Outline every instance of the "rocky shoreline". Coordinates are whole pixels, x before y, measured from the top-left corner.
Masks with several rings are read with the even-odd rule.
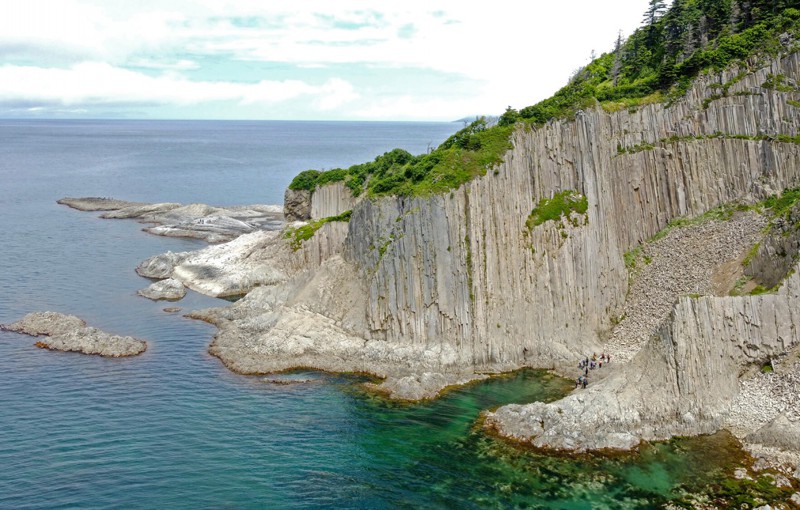
[[[56,202],[81,211],[105,211],[100,217],[110,219],[135,219],[143,223],[151,223],[156,225],[143,229],[151,234],[173,237],[184,237],[201,239],[211,243],[217,243],[229,241],[243,234],[265,229],[272,230],[280,228],[283,223],[283,212],[281,206],[255,205],[228,207],[214,207],[202,204],[157,203],[153,204],[126,201],[109,198],[89,197],[80,198],[62,198]]]
[[[731,217],[673,229],[657,242],[647,242],[678,217],[693,218],[732,202],[754,203],[800,182],[800,146],[779,139],[795,136],[800,114],[783,92],[763,86],[769,74],[800,77],[800,54],[793,54],[740,74],[738,69],[696,79],[684,97],[667,108],[657,104],[611,113],[595,109],[533,129],[516,129],[511,138],[513,147],[492,171],[442,195],[356,199],[342,182],[287,195],[287,218],[309,219],[310,223],[288,225],[284,232],[240,231],[234,240],[195,252],[163,254],[141,262],[136,272],[149,278],[172,279],[205,295],[243,297],[230,306],[192,312],[189,316],[218,326],[209,351],[236,373],[261,374],[301,367],[341,372],[366,372],[385,378],[380,387],[396,399],[432,398],[447,386],[523,367],[555,369],[574,378],[577,361],[592,352],[611,354],[612,362],[588,386],[556,402],[505,406],[488,415],[485,423],[502,434],[543,448],[581,451],[635,448],[640,442],[711,433],[728,427],[751,447],[796,450],[795,367],[794,350],[800,343],[800,274],[783,279],[794,258],[771,268],[770,274],[784,272],[779,288],[753,295],[739,287],[749,257],[768,266],[784,244],[767,242],[750,257],[767,221],[757,212],[738,212]],[[585,214],[567,210],[541,223],[529,221],[534,211],[566,191],[586,202]],[[137,204],[106,215],[153,219],[152,209]],[[767,361],[777,362],[776,377],[759,372]],[[721,82],[731,84],[727,97],[712,97]],[[625,263],[633,256],[637,265],[632,282]]]
[[[35,343],[35,347],[67,352],[75,352],[106,357],[126,357],[139,355],[147,350],[147,343],[143,340],[128,336],[113,335],[93,327],[89,327],[83,320],[75,316],[52,312],[37,312],[28,314],[20,320],[10,324],[0,325],[0,329],[42,338]]]

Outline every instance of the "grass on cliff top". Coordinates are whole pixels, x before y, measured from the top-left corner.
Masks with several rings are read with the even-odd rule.
[[[317,231],[325,224],[331,222],[349,222],[352,214],[352,210],[348,210],[338,215],[311,221],[305,225],[298,227],[290,227],[285,230],[284,237],[289,240],[290,245],[294,251],[300,250],[303,242],[312,238]]]
[[[288,188],[295,190],[313,190],[317,187],[334,182],[343,182],[356,197],[365,192],[371,197],[388,195],[423,196],[445,192],[456,188],[476,177],[484,175],[488,169],[501,163],[504,155],[511,147],[510,136],[514,126],[490,126],[486,118],[479,118],[450,137],[431,153],[415,156],[402,149],[395,149],[377,157],[374,161],[328,171],[307,170],[296,176]]]

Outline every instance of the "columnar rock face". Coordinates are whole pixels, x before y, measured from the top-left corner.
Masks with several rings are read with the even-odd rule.
[[[764,361],[784,353],[800,341],[796,326],[800,317],[800,276],[794,274],[776,294],[758,296],[681,298],[675,307],[671,318],[630,364],[588,389],[551,404],[513,405],[503,407],[488,416],[487,423],[509,436],[531,441],[535,446],[568,449],[632,448],[642,440],[666,439],[674,435],[691,435],[716,431],[724,425],[739,390],[739,377],[743,366]]]
[[[800,57],[796,53],[740,78],[736,71],[699,78],[684,98],[667,108],[657,104],[611,114],[598,109],[579,113],[575,119],[554,121],[538,129],[518,128],[503,162],[480,177],[445,195],[412,198],[392,197],[355,202],[342,184],[318,188],[302,207],[289,206],[299,200],[287,193],[287,209],[307,209],[309,217],[328,217],[353,208],[347,231],[321,230],[293,257],[284,258],[281,281],[252,293],[228,310],[198,314],[222,328],[211,350],[240,371],[255,372],[298,366],[369,371],[390,377],[389,386],[403,389],[399,396],[418,395],[409,389],[416,381],[455,381],[476,373],[527,366],[550,367],[572,363],[583,353],[598,350],[625,300],[628,282],[622,255],[660,230],[674,217],[698,214],[727,201],[758,198],[800,182],[800,146],[779,141],[778,135],[797,135],[800,110],[787,102],[787,93],[761,87],[771,72],[800,80]],[[673,323],[632,365],[672,378],[681,354],[668,340],[678,334],[687,354],[695,351],[687,332],[704,335],[714,330],[697,317],[744,304],[700,300],[680,304]],[[647,414],[632,416],[622,403],[612,403],[619,412],[607,415],[608,442],[596,438],[583,447],[630,444],[639,438],[674,433],[674,427],[643,424]],[[539,201],[567,189],[587,197],[588,211],[558,222],[550,221],[529,229],[525,220]],[[672,381],[673,395],[640,410],[664,417],[682,408],[676,402],[705,387],[691,378]],[[685,423],[701,423],[685,431],[712,430],[716,423],[688,408]],[[793,336],[778,344],[765,337],[758,350],[783,348],[795,341]],[[717,352],[709,335],[705,355],[732,358],[728,350]],[[622,389],[634,383],[634,376],[608,380]],[[716,99],[717,84],[729,84],[727,97]],[[687,358],[678,366],[697,372],[699,365]],[[639,423],[636,433],[621,432],[627,424]],[[750,332],[738,324],[730,335]],[[315,321],[320,328],[310,330],[307,321]],[[306,334],[295,334],[302,323]]]
[[[343,183],[337,182],[326,186],[318,187],[313,193],[311,197],[310,212],[310,218],[317,219],[335,216],[352,209],[358,201]]]
[[[367,321],[370,336],[420,345],[441,342],[456,348],[460,362],[479,366],[526,364],[547,366],[597,345],[598,333],[610,328],[609,318],[622,304],[628,284],[622,254],[657,232],[676,216],[698,214],[727,201],[755,197],[796,184],[800,173],[800,146],[772,141],[731,138],[796,133],[799,109],[786,104],[786,94],[760,88],[769,72],[797,78],[799,57],[794,55],[744,78],[730,88],[730,96],[711,102],[705,110],[701,103],[717,89],[708,88],[711,82],[726,82],[736,75],[699,79],[685,99],[668,108],[654,104],[635,111],[610,114],[597,110],[579,114],[576,120],[557,121],[537,130],[518,130],[502,165],[451,193],[431,198],[390,198],[360,204],[354,211],[343,257],[357,266],[369,289]],[[551,221],[528,232],[524,221],[538,201],[566,188],[576,190],[589,198],[587,219],[561,229]],[[656,143],[673,135],[685,139],[631,154],[618,150],[644,143]],[[705,139],[719,131],[727,136]],[[732,95],[737,92],[749,92],[755,95]]]

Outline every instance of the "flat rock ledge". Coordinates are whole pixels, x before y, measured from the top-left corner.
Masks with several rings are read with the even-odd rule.
[[[96,197],[68,198],[59,199],[57,203],[82,211],[105,211],[100,217],[108,219],[135,219],[143,223],[152,223],[156,226],[144,228],[146,232],[162,236],[195,238],[204,240],[210,243],[217,243],[229,241],[243,234],[263,230],[277,230],[283,225],[283,214],[281,205],[252,205],[225,207],[217,207],[201,204],[160,203],[152,204]]]
[[[442,353],[423,349],[416,349],[383,341],[371,341],[352,335],[332,320],[307,309],[279,306],[274,310],[268,302],[270,289],[259,286],[242,299],[226,307],[194,311],[185,316],[217,325],[218,331],[209,348],[209,353],[219,358],[228,369],[243,375],[270,375],[296,369],[312,369],[335,373],[364,373],[383,379],[380,383],[367,383],[370,389],[398,400],[417,401],[435,398],[448,387],[461,385],[488,377],[453,366],[443,366],[437,361]]]
[[[37,347],[68,352],[76,352],[107,357],[122,357],[133,356],[143,353],[147,347],[146,342],[129,336],[123,336],[113,335],[93,327],[88,327],[83,320],[75,316],[50,311],[31,313],[18,321],[7,325],[0,325],[0,329],[25,334],[36,337],[47,337],[36,342]]]
[[[164,280],[156,282],[144,289],[137,291],[137,295],[156,301],[161,300],[176,301],[182,299],[186,294],[186,290],[182,282],[172,278],[169,278]]]

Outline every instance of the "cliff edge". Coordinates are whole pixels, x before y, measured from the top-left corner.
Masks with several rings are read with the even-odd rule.
[[[614,362],[590,386],[556,403],[504,407],[489,415],[487,423],[501,433],[539,446],[572,449],[632,448],[640,441],[728,428],[755,441],[764,426],[793,437],[797,413],[773,398],[768,411],[742,412],[741,396],[768,393],[780,382],[792,379],[797,366],[788,355],[797,345],[798,276],[775,280],[775,271],[786,273],[795,262],[772,272],[773,281],[783,281],[773,294],[727,296],[767,221],[758,212],[740,213],[681,235],[697,238],[671,251],[686,252],[683,259],[666,264],[664,272],[676,276],[669,292],[648,302],[647,289],[666,280],[631,279],[625,256],[652,245],[648,241],[677,218],[697,217],[726,203],[752,204],[800,182],[799,108],[795,105],[798,87],[774,87],[774,76],[782,76],[782,84],[800,82],[800,54],[792,53],[748,69],[734,69],[696,79],[683,98],[668,106],[657,103],[609,113],[600,108],[580,111],[574,119],[551,121],[537,128],[521,124],[512,132],[511,149],[486,173],[446,193],[363,197],[338,181],[287,196],[287,210],[294,219],[283,232],[249,234],[193,254],[170,254],[143,262],[139,273],[173,279],[212,295],[247,295],[228,307],[193,312],[191,316],[216,324],[219,330],[209,349],[231,369],[248,375],[304,367],[369,373],[385,378],[380,388],[398,399],[429,398],[451,385],[522,367],[549,368],[566,375],[576,374],[575,363],[592,353],[611,352]],[[784,379],[753,376],[767,360],[783,368]],[[755,260],[784,249],[780,242],[765,243]],[[653,269],[672,259],[652,256]]]

